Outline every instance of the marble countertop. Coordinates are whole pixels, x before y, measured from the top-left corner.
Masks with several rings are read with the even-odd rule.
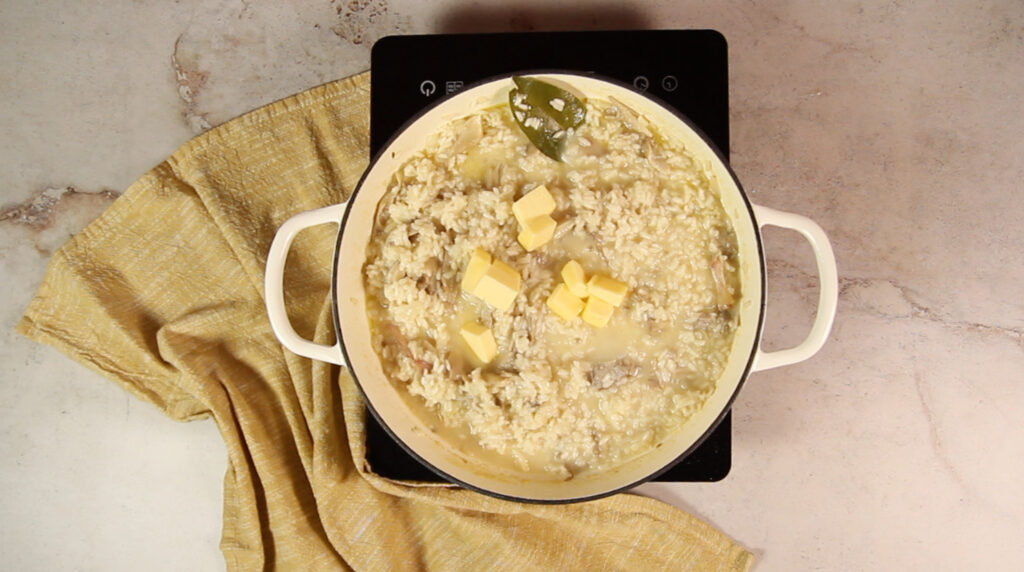
[[[370,45],[382,35],[428,32],[624,28],[714,28],[729,39],[733,166],[757,203],[810,216],[828,230],[841,269],[839,311],[830,341],[810,362],[752,375],[734,407],[733,472],[718,484],[646,484],[641,490],[712,522],[759,555],[758,570],[1004,570],[1024,568],[1024,430],[1024,296],[1024,203],[1016,203],[1024,177],[1024,14],[1018,2],[677,2],[567,3],[552,12],[538,3],[358,1],[267,3],[184,0],[122,3],[3,2],[0,6],[0,267],[8,292],[0,310],[0,561],[11,570],[216,570],[225,567],[218,548],[226,453],[212,421],[178,424],[50,348],[31,343],[12,332],[56,248],[109,205],[128,184],[197,133],[270,101],[368,68]],[[768,349],[794,344],[808,331],[817,294],[811,250],[795,233],[768,228],[769,306],[765,336]]]

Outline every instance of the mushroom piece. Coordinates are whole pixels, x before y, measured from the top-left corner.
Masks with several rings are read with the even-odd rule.
[[[608,99],[619,109],[621,118],[626,125],[630,129],[651,138],[653,134],[648,125],[646,120],[637,112],[623,103],[619,100],[609,95]]]
[[[464,152],[478,143],[483,138],[483,129],[481,117],[477,114],[464,121],[460,127],[459,134],[449,151],[453,156]]]
[[[712,261],[710,267],[715,286],[715,301],[719,309],[724,309],[730,307],[735,301],[734,295],[725,275],[724,261],[725,255],[717,255]]]
[[[612,361],[599,363],[593,366],[588,376],[590,383],[599,390],[607,389],[629,378],[635,377],[640,371],[640,366],[636,362],[629,358],[621,358]]]
[[[410,359],[414,364],[418,368],[422,371],[430,371],[432,368],[432,364],[425,360],[416,358],[409,346],[408,340],[401,331],[395,324],[389,323],[382,326],[383,342],[386,345],[395,345],[401,354]]]

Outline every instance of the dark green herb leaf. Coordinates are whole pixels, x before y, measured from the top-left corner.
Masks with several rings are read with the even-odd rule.
[[[509,92],[509,105],[516,123],[531,142],[547,156],[557,161],[561,161],[570,130],[575,129],[584,123],[586,113],[584,102],[568,91],[546,82],[528,77],[516,76],[512,78],[516,86]]]

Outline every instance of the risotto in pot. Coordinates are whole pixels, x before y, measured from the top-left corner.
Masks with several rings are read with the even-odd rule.
[[[561,478],[613,467],[654,447],[704,404],[725,367],[737,321],[735,308],[740,296],[735,235],[705,166],[620,101],[581,97],[540,81],[517,77],[508,102],[449,123],[395,174],[378,208],[363,274],[374,346],[389,380],[432,416],[437,430],[474,444],[518,470]]]

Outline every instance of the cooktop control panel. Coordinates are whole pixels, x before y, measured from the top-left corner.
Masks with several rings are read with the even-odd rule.
[[[570,70],[603,75],[630,85],[665,102],[691,119],[728,157],[729,147],[727,46],[723,35],[711,30],[660,30],[654,31],[560,32],[399,36],[385,37],[374,44],[371,55],[371,155],[376,155],[389,138],[431,104],[474,83],[498,75],[514,72]],[[667,482],[721,481],[731,469],[731,414],[727,415],[716,429],[687,457],[653,480]],[[442,480],[409,455],[370,414],[367,418],[367,459],[375,473],[393,479],[434,482]]]

